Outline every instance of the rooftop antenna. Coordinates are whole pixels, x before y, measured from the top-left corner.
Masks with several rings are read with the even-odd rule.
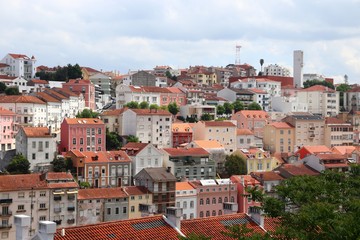
[[[240,53],[241,45],[236,45],[236,54],[235,61],[235,65],[240,65]]]

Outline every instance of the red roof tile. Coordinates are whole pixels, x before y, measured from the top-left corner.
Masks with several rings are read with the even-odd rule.
[[[9,53],[10,56],[15,59],[21,59],[19,58],[26,59],[31,59],[29,57],[23,54],[15,54]]]
[[[234,114],[239,114],[239,113],[243,115],[247,118],[261,118],[265,119],[270,117],[269,116],[266,111],[260,110],[242,110]]]
[[[123,187],[123,189],[129,196],[136,195],[141,195],[148,194],[149,192],[148,188],[147,188],[143,186],[129,186],[127,187]]]
[[[79,189],[78,194],[78,200],[93,199],[101,199],[118,198],[122,198],[127,197],[127,195],[123,190],[122,188],[118,187],[114,188],[101,188],[83,189]]]
[[[2,107],[0,107],[0,115],[15,115],[15,113],[9,110]]]
[[[279,129],[293,129],[294,127],[289,124],[285,122],[274,122],[270,124],[269,125]]]
[[[233,122],[227,121],[204,121],[204,122],[206,127],[236,127],[236,126]]]
[[[237,129],[237,133],[238,137],[240,135],[254,135],[254,134],[251,130],[247,129]]]
[[[259,179],[265,181],[272,181],[281,180],[285,179],[277,172],[271,171],[266,171],[264,172],[255,172],[251,173],[251,176],[256,176],[258,180]]]
[[[173,157],[178,156],[202,156],[209,155],[209,151],[208,153],[205,149],[201,148],[164,148],[163,150],[169,154],[169,155]]]
[[[131,160],[127,154],[123,151],[117,150],[119,151],[96,151],[98,152],[91,151],[87,151],[81,152],[85,157],[85,162],[88,163],[108,162],[131,162]]]
[[[335,92],[335,90],[325,86],[321,85],[316,85],[312,86],[308,88],[301,90],[304,91],[308,92],[312,91],[327,92]]]
[[[102,116],[118,116],[124,112],[124,111],[128,109],[129,108],[123,108],[119,109],[116,109],[104,111],[101,115]]]
[[[35,137],[42,138],[46,137],[47,138],[52,138],[52,135],[50,133],[49,128],[45,127],[22,127],[26,136],[34,138]]]
[[[171,113],[169,111],[160,109],[129,109],[134,112],[138,115],[162,115],[171,116]]]
[[[340,119],[332,117],[326,117],[325,120],[325,124],[349,124]]]
[[[36,95],[37,97],[46,102],[55,102],[60,103],[61,101],[44,92],[37,92]]]
[[[319,172],[310,168],[303,164],[284,164],[280,167],[283,169],[291,175],[293,176],[308,175],[312,176],[313,175],[319,175]]]
[[[64,121],[66,121],[69,125],[78,124],[85,124],[92,125],[90,124],[102,125],[104,124],[102,120],[95,118],[65,118]]]
[[[0,99],[0,103],[29,103],[42,104],[46,104],[45,102],[34,96],[17,95],[14,95],[10,96],[1,96]]]
[[[72,227],[65,228],[65,236],[61,236],[61,229],[58,229],[54,236],[54,240],[73,240],[77,239],[88,240],[120,239],[133,240],[143,240],[141,239],[153,240],[178,239],[178,232],[173,228],[165,222],[162,216],[158,215],[158,216],[145,217],[137,219],[99,223],[98,224]]]
[[[141,143],[129,142],[120,149],[124,151],[130,156],[135,156],[145,148],[150,143]]]

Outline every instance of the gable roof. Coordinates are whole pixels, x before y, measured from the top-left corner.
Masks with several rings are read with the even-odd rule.
[[[144,239],[151,240],[178,239],[179,234],[174,228],[167,224],[161,215],[156,216],[144,217],[137,219],[126,220],[109,222],[100,223],[96,224],[72,227],[65,228],[66,233],[65,236],[61,236],[61,230],[60,228],[55,232],[54,240],[63,240],[86,239],[93,240],[116,239],[137,240]]]
[[[6,96],[1,96],[0,99],[0,103],[30,103],[39,104],[43,104],[45,105],[46,103],[38,98],[34,96],[20,95],[11,95]]]
[[[141,195],[148,194],[149,192],[148,188],[147,188],[144,186],[126,186],[128,187],[123,187],[124,192],[126,192],[129,196],[136,195]]]
[[[251,176],[255,178],[259,181],[274,181],[281,180],[285,179],[278,173],[280,172],[270,171],[267,171],[263,172],[253,172],[252,171]]]
[[[188,124],[190,123],[175,122],[177,123],[172,123],[172,131],[175,132],[188,132],[192,133],[193,132],[192,127]],[[177,130],[177,131],[174,130],[178,129]]]
[[[118,187],[114,188],[99,188],[83,189],[79,189],[78,192],[78,200],[91,199],[103,199],[118,198],[122,198],[127,197],[127,195],[123,190],[122,188]]]
[[[36,95],[37,97],[46,102],[55,102],[60,103],[61,101],[53,97],[47,93],[45,92],[37,92]]]
[[[85,163],[93,163],[104,162],[109,163],[107,162],[120,163],[124,163],[131,162],[131,160],[127,154],[123,151],[117,150],[119,151],[95,151],[97,152],[91,151],[85,151],[80,153],[84,156],[85,156],[85,160],[84,158]]]
[[[103,116],[117,116],[121,114],[126,110],[129,109],[125,107],[125,108],[116,109],[104,111],[104,112],[99,115]]]
[[[326,92],[336,92],[335,90],[325,86],[321,85],[315,85],[308,88],[304,89],[301,90],[307,92],[313,91]]]
[[[32,137],[32,138],[36,137],[40,137],[42,138],[46,137],[48,138],[52,138],[52,134],[51,136],[49,128],[45,127],[22,127],[22,128],[24,132],[27,137]]]
[[[127,144],[122,147],[121,146],[121,150],[125,151],[129,156],[135,156],[142,151],[145,147],[149,145],[151,143],[142,143],[128,142]]]
[[[64,121],[68,123],[67,124],[71,125],[80,124],[89,124],[104,125],[103,121],[97,118],[64,118]]]
[[[205,127],[236,127],[236,126],[233,122],[229,121],[203,121],[203,122],[205,125]]]
[[[331,149],[332,151],[332,152],[344,155],[350,154],[357,149],[356,148],[355,146],[335,146]]]
[[[254,134],[251,130],[247,129],[237,129],[237,136],[244,135],[254,135]]]
[[[285,122],[272,122],[274,123],[270,123],[269,125],[279,129],[290,129],[295,128],[289,124]]]
[[[187,190],[192,190],[195,188],[188,182],[176,182],[176,187],[175,185],[176,191]]]
[[[152,180],[156,182],[169,181],[175,181],[177,180],[175,176],[169,171],[166,168],[162,167],[151,167],[149,168],[143,168],[139,173],[135,175],[135,178],[140,174],[143,172],[147,173]]]
[[[314,146],[306,145],[308,146],[303,146],[304,149],[308,151],[308,152],[312,154],[319,153],[323,153],[328,152],[330,153],[331,151],[327,146],[323,145],[312,145]]]
[[[193,143],[194,143],[201,148],[207,149],[216,148],[224,148],[224,146],[216,140],[194,140]]]
[[[15,115],[15,113],[11,111],[0,106],[0,115]]]
[[[310,176],[317,175],[321,174],[318,171],[314,170],[307,166],[303,164],[284,164],[278,168],[282,173],[284,171],[293,176],[309,175]]]
[[[242,110],[234,114],[239,114],[239,113],[246,117],[247,118],[252,118],[256,119],[260,118],[264,119],[269,118],[269,116],[266,111],[262,110]]]
[[[169,154],[169,155],[173,157],[180,156],[202,156],[209,155],[209,152],[202,148],[163,148],[163,150]]]
[[[238,213],[234,214],[231,214],[219,216],[203,218],[192,219],[186,220],[181,221],[181,230],[187,237],[191,233],[201,234],[202,235],[211,237],[212,240],[221,240],[234,239],[234,238],[223,235],[222,232],[227,232],[226,227],[237,224],[246,224],[247,227],[253,230],[253,233],[264,233],[265,231],[248,216],[244,213]]]
[[[171,116],[171,113],[169,111],[160,109],[128,109],[134,112],[138,115],[160,115]]]
[[[15,59],[21,59],[19,58],[26,59],[31,59],[29,57],[23,54],[17,54],[9,53],[10,56]]]

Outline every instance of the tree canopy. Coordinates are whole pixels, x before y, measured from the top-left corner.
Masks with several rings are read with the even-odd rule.
[[[246,163],[246,159],[236,154],[232,154],[227,156],[226,155],[225,166],[225,170],[228,176],[235,175],[243,175],[247,173]]]
[[[49,72],[41,71],[36,73],[35,76],[38,77],[43,80],[54,81],[68,81],[69,79],[73,79],[82,78],[82,74],[81,67],[77,64],[73,65],[69,64],[66,66],[62,66],[64,67],[59,66],[55,67],[55,72]]]
[[[148,109],[149,107],[149,103],[145,101],[144,101],[140,103],[139,106],[140,109]]]
[[[233,105],[232,103],[235,112],[239,112],[238,111],[244,110],[244,104],[239,100],[235,100],[237,101],[233,102]]]
[[[129,135],[127,139],[127,142],[139,142],[139,138],[138,137],[133,135]]]
[[[176,102],[171,102],[173,103],[168,104],[168,110],[172,115],[176,115],[179,111],[179,107],[177,106]]]
[[[55,159],[51,162],[53,166],[53,171],[56,172],[65,172],[70,170],[73,174],[75,171],[75,170],[73,166],[72,160],[69,158],[57,157],[59,158],[53,158]]]
[[[76,117],[77,118],[96,118],[100,115],[99,114],[98,112],[93,112],[92,109],[84,109],[82,112],[77,114]]]
[[[260,194],[257,200],[262,202],[262,207],[267,216],[271,217],[275,217],[281,220],[275,234],[280,236],[285,239],[358,239],[360,235],[360,229],[358,226],[357,220],[360,215],[360,166],[352,166],[352,170],[348,173],[341,172],[327,171],[317,176],[297,176],[284,180],[280,185],[275,187],[277,196],[276,198]]]
[[[6,169],[10,174],[28,174],[29,172],[30,167],[30,163],[23,155],[19,154],[16,154],[9,164]]]
[[[249,104],[247,108],[249,110],[262,110],[262,108],[258,103],[254,102],[253,102]]]
[[[334,85],[332,83],[325,81],[314,79],[312,80],[308,80],[303,83],[304,87],[304,88],[308,88],[315,85],[322,85],[328,87],[332,89],[335,89]]]
[[[7,87],[5,83],[1,82],[0,83],[0,93],[4,93]]]
[[[225,113],[225,109],[223,105],[218,105],[217,108],[217,115],[223,115]]]
[[[138,109],[139,107],[139,103],[135,101],[132,101],[128,102],[125,106],[131,109]]]
[[[232,109],[233,111],[234,107],[231,103],[227,102],[225,102],[223,106],[225,111],[225,114],[229,115],[232,114]]]
[[[115,132],[109,132],[107,128],[106,131],[106,149],[107,151],[112,150],[119,150],[121,147],[121,139],[119,135]]]
[[[201,120],[204,121],[208,121],[213,120],[213,115],[212,117],[209,113],[205,113],[201,116]]]
[[[8,95],[20,95],[19,89],[18,86],[10,86],[12,87],[7,87],[5,90],[5,94]]]

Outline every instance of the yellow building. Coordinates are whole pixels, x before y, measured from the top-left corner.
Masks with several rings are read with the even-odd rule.
[[[248,149],[242,149],[236,152],[246,159],[247,167],[247,174],[249,174],[252,172],[258,172],[271,171],[277,167],[281,164],[281,160],[273,156],[271,156],[270,152],[264,150],[260,148],[252,148]]]
[[[294,127],[287,123],[283,122],[275,122],[268,125],[264,126],[264,134],[263,138],[264,148],[272,153],[278,152],[282,153],[283,152],[293,152],[295,143],[294,144],[295,135],[295,131]]]
[[[140,218],[142,217],[142,211],[141,213],[142,206],[148,206],[152,205],[152,193],[150,193],[146,187],[140,186],[131,186],[129,187],[124,187],[123,189],[125,193],[129,196],[129,219]]]
[[[217,83],[217,79],[216,74],[217,73],[209,71],[204,67],[198,66],[193,68],[189,71],[188,75],[194,79],[199,85],[204,86],[212,86],[212,85]]]

